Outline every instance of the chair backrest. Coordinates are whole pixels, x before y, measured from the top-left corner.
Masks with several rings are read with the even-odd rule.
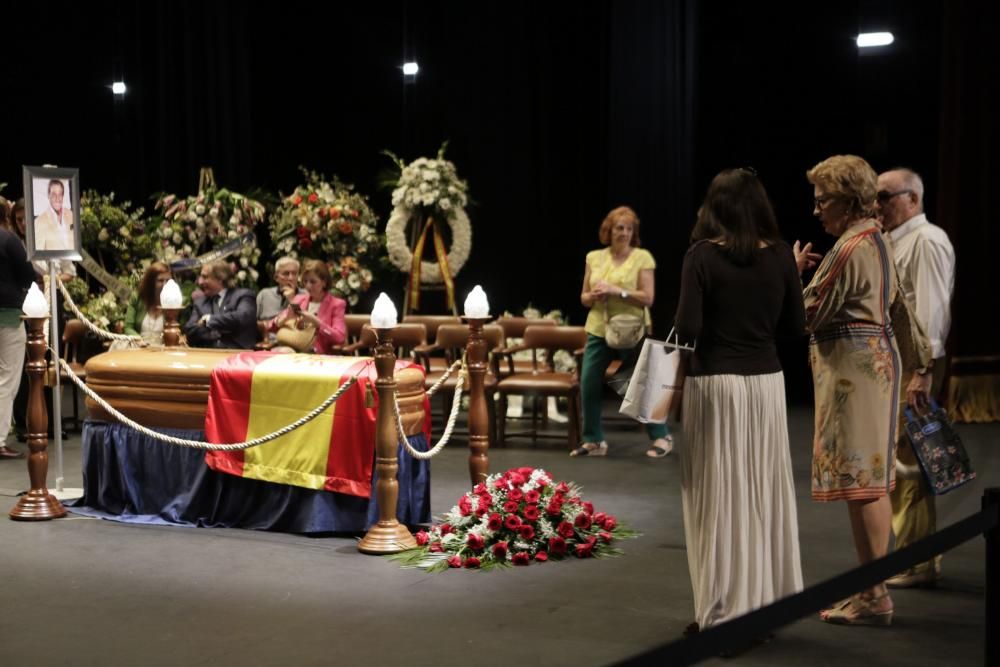
[[[69,362],[77,362],[80,345],[88,329],[82,320],[75,319],[66,320],[64,331],[62,336],[63,346],[63,359]]]
[[[456,359],[461,355],[458,351],[464,349],[467,345],[469,337],[469,329],[467,325],[461,324],[446,324],[438,327],[436,344],[445,350],[450,359]],[[505,338],[503,330],[500,326],[493,324],[484,327],[483,332],[489,352],[504,346]]]
[[[452,315],[420,315],[410,314],[404,316],[402,322],[423,324],[426,328],[427,342],[435,343],[439,327],[443,325],[450,325],[461,324],[460,318]]]
[[[523,338],[526,328],[530,326],[556,326],[557,322],[551,319],[543,318],[507,317],[502,317],[495,321],[503,330],[506,338]]]
[[[347,343],[358,341],[360,336],[362,328],[370,322],[370,314],[345,314],[346,336]]]
[[[418,323],[400,323],[393,330],[392,334],[393,342],[397,350],[397,355],[401,357],[408,356],[414,347],[425,344],[427,337],[425,325]],[[359,339],[360,344],[369,351],[373,350],[377,342],[374,329],[368,323],[361,328]]]

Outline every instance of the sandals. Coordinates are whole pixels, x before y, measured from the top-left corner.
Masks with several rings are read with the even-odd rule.
[[[608,445],[606,441],[602,441],[599,443],[587,442],[578,447],[570,452],[570,456],[602,457],[607,455]]]
[[[652,442],[649,449],[646,452],[646,456],[652,458],[663,458],[670,454],[673,450],[673,439],[671,435],[667,435],[666,437],[657,439]]]
[[[882,626],[891,626],[894,609],[879,611],[874,610],[879,600],[888,597],[888,592],[870,599],[866,599],[856,596],[848,599],[839,606],[821,613],[821,619],[832,624],[851,625]]]

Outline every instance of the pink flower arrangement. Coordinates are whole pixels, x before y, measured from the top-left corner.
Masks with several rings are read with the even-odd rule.
[[[443,518],[442,522],[416,534],[417,548],[391,557],[406,566],[435,571],[451,568],[486,569],[501,566],[525,566],[573,556],[583,558],[618,555],[622,552],[614,546],[617,540],[639,535],[622,526],[615,517],[604,512],[596,512],[592,503],[583,501],[578,487],[574,483],[555,482],[545,470],[523,467],[492,475],[460,498],[458,502]]]

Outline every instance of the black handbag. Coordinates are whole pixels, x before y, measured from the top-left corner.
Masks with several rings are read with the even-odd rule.
[[[905,408],[906,428],[910,441],[932,493],[936,495],[942,495],[976,478],[964,446],[942,408],[932,399],[930,412],[923,415],[916,414],[910,407]]]

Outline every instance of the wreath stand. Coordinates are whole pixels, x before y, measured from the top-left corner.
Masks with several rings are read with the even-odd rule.
[[[429,229],[434,229],[437,235],[434,218],[429,216],[423,226],[422,232],[418,217],[414,216],[410,219],[417,224],[412,225],[410,233],[410,250],[413,260],[406,286],[403,307],[403,316],[411,314],[411,305],[419,308],[419,295],[426,292],[435,293],[448,291],[447,281],[451,280],[450,273],[447,269],[447,253],[442,251],[438,243],[434,244],[436,255],[439,263],[442,267],[442,274],[446,275],[445,282],[439,283],[420,283],[420,268],[427,233]],[[458,317],[457,305],[454,296],[454,286],[451,290],[450,306],[453,315]],[[411,292],[416,298],[417,304],[411,303]],[[418,281],[414,290],[414,279]],[[446,293],[446,303],[450,300]]]

